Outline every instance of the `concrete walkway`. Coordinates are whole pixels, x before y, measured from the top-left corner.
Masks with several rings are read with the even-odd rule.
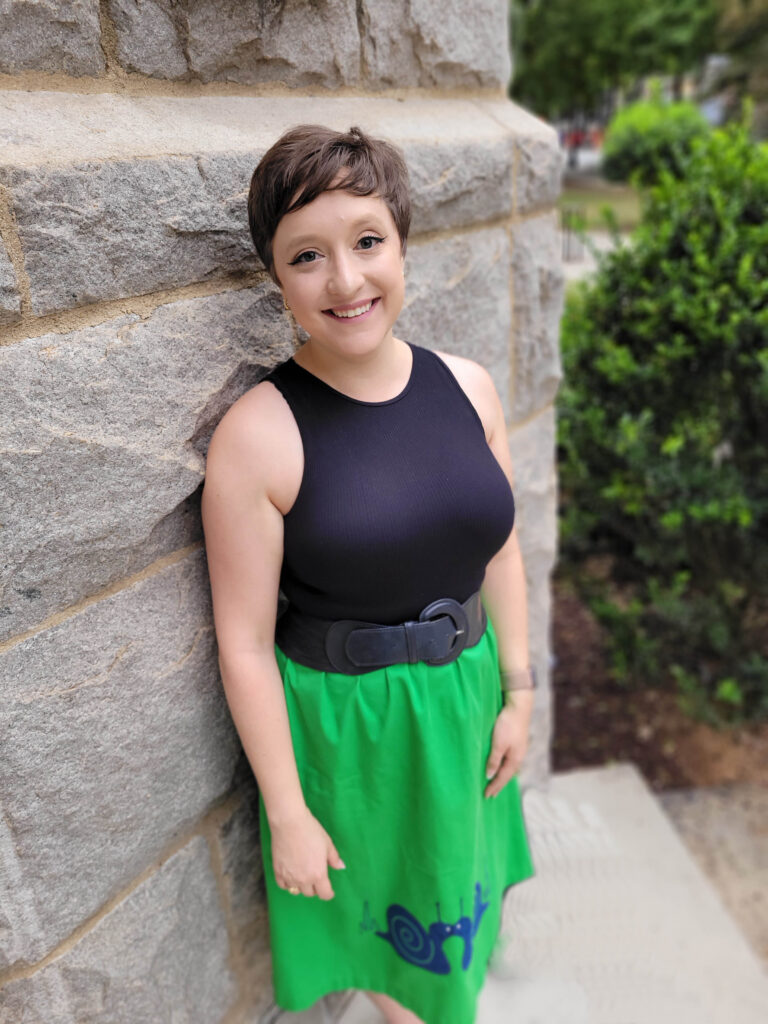
[[[524,796],[525,815],[537,874],[509,891],[503,920],[506,945],[481,995],[477,1024],[764,1024],[768,1019],[768,972],[731,917],[714,886],[701,869],[669,817],[634,765],[628,763],[553,775],[548,790],[528,789]],[[344,1007],[340,1024],[380,1024],[382,1018],[360,994]],[[278,1024],[328,1024],[334,1017],[319,1007],[302,1014],[280,1014]]]

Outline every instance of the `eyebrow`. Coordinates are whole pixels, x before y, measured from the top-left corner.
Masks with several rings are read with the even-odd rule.
[[[352,221],[349,226],[350,230],[356,230],[364,225],[381,224],[379,219],[380,215],[374,213],[361,216]],[[319,236],[310,234],[311,235],[302,235],[295,239],[288,239],[287,247],[291,249],[305,245],[316,240]]]

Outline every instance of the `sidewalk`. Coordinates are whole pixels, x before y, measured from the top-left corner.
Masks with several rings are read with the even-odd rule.
[[[509,891],[506,902],[504,933],[508,940],[503,958],[481,995],[477,1024],[764,1024],[768,1018],[768,973],[731,918],[716,890],[693,858],[673,824],[633,764],[628,763],[553,775],[548,790],[528,789],[524,796],[525,813],[537,874]],[[364,997],[357,994],[340,1018],[342,1024],[380,1024],[381,1018]],[[281,1014],[278,1024],[326,1024],[318,1008],[303,1014]]]
[[[596,231],[589,231],[586,237],[590,245],[572,232],[561,232],[563,261],[562,266],[566,282],[577,281],[594,272],[597,266],[597,261],[591,248],[590,243],[600,253],[610,251],[614,246],[613,239],[609,232]]]
[[[594,229],[586,232],[586,241],[580,237],[578,232],[568,228],[567,216],[563,213],[563,226],[561,230],[561,248],[563,270],[566,282],[577,281],[589,275],[596,269],[597,263],[591,248],[592,246],[600,253],[608,251],[614,247],[614,240],[608,230]],[[598,150],[585,150],[580,152],[579,166],[575,169],[567,168],[563,178],[563,189],[596,190],[603,192],[612,186],[601,177],[602,153]],[[579,212],[579,200],[574,203],[566,204]]]

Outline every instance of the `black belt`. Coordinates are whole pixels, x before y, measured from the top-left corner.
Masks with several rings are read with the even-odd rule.
[[[435,600],[421,612],[418,620],[395,625],[383,625],[355,620],[325,620],[302,614],[290,606],[277,622],[276,641],[279,648],[291,659],[317,670],[356,674],[395,664],[423,662],[432,665],[441,665],[455,660],[464,649],[478,643],[486,629],[487,619],[478,591],[462,604],[450,598]]]

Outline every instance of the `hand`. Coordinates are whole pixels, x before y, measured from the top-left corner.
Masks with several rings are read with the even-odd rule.
[[[491,750],[486,767],[486,776],[490,781],[485,790],[485,796],[490,797],[498,795],[522,765],[527,750],[530,715],[530,709],[526,707],[516,707],[508,705],[502,709],[497,718],[493,729]]]
[[[334,895],[327,868],[344,869],[344,864],[327,832],[307,808],[297,817],[270,827],[272,838],[272,862],[277,885],[282,889],[298,888],[302,895],[310,897],[316,895],[323,900],[331,900]]]

